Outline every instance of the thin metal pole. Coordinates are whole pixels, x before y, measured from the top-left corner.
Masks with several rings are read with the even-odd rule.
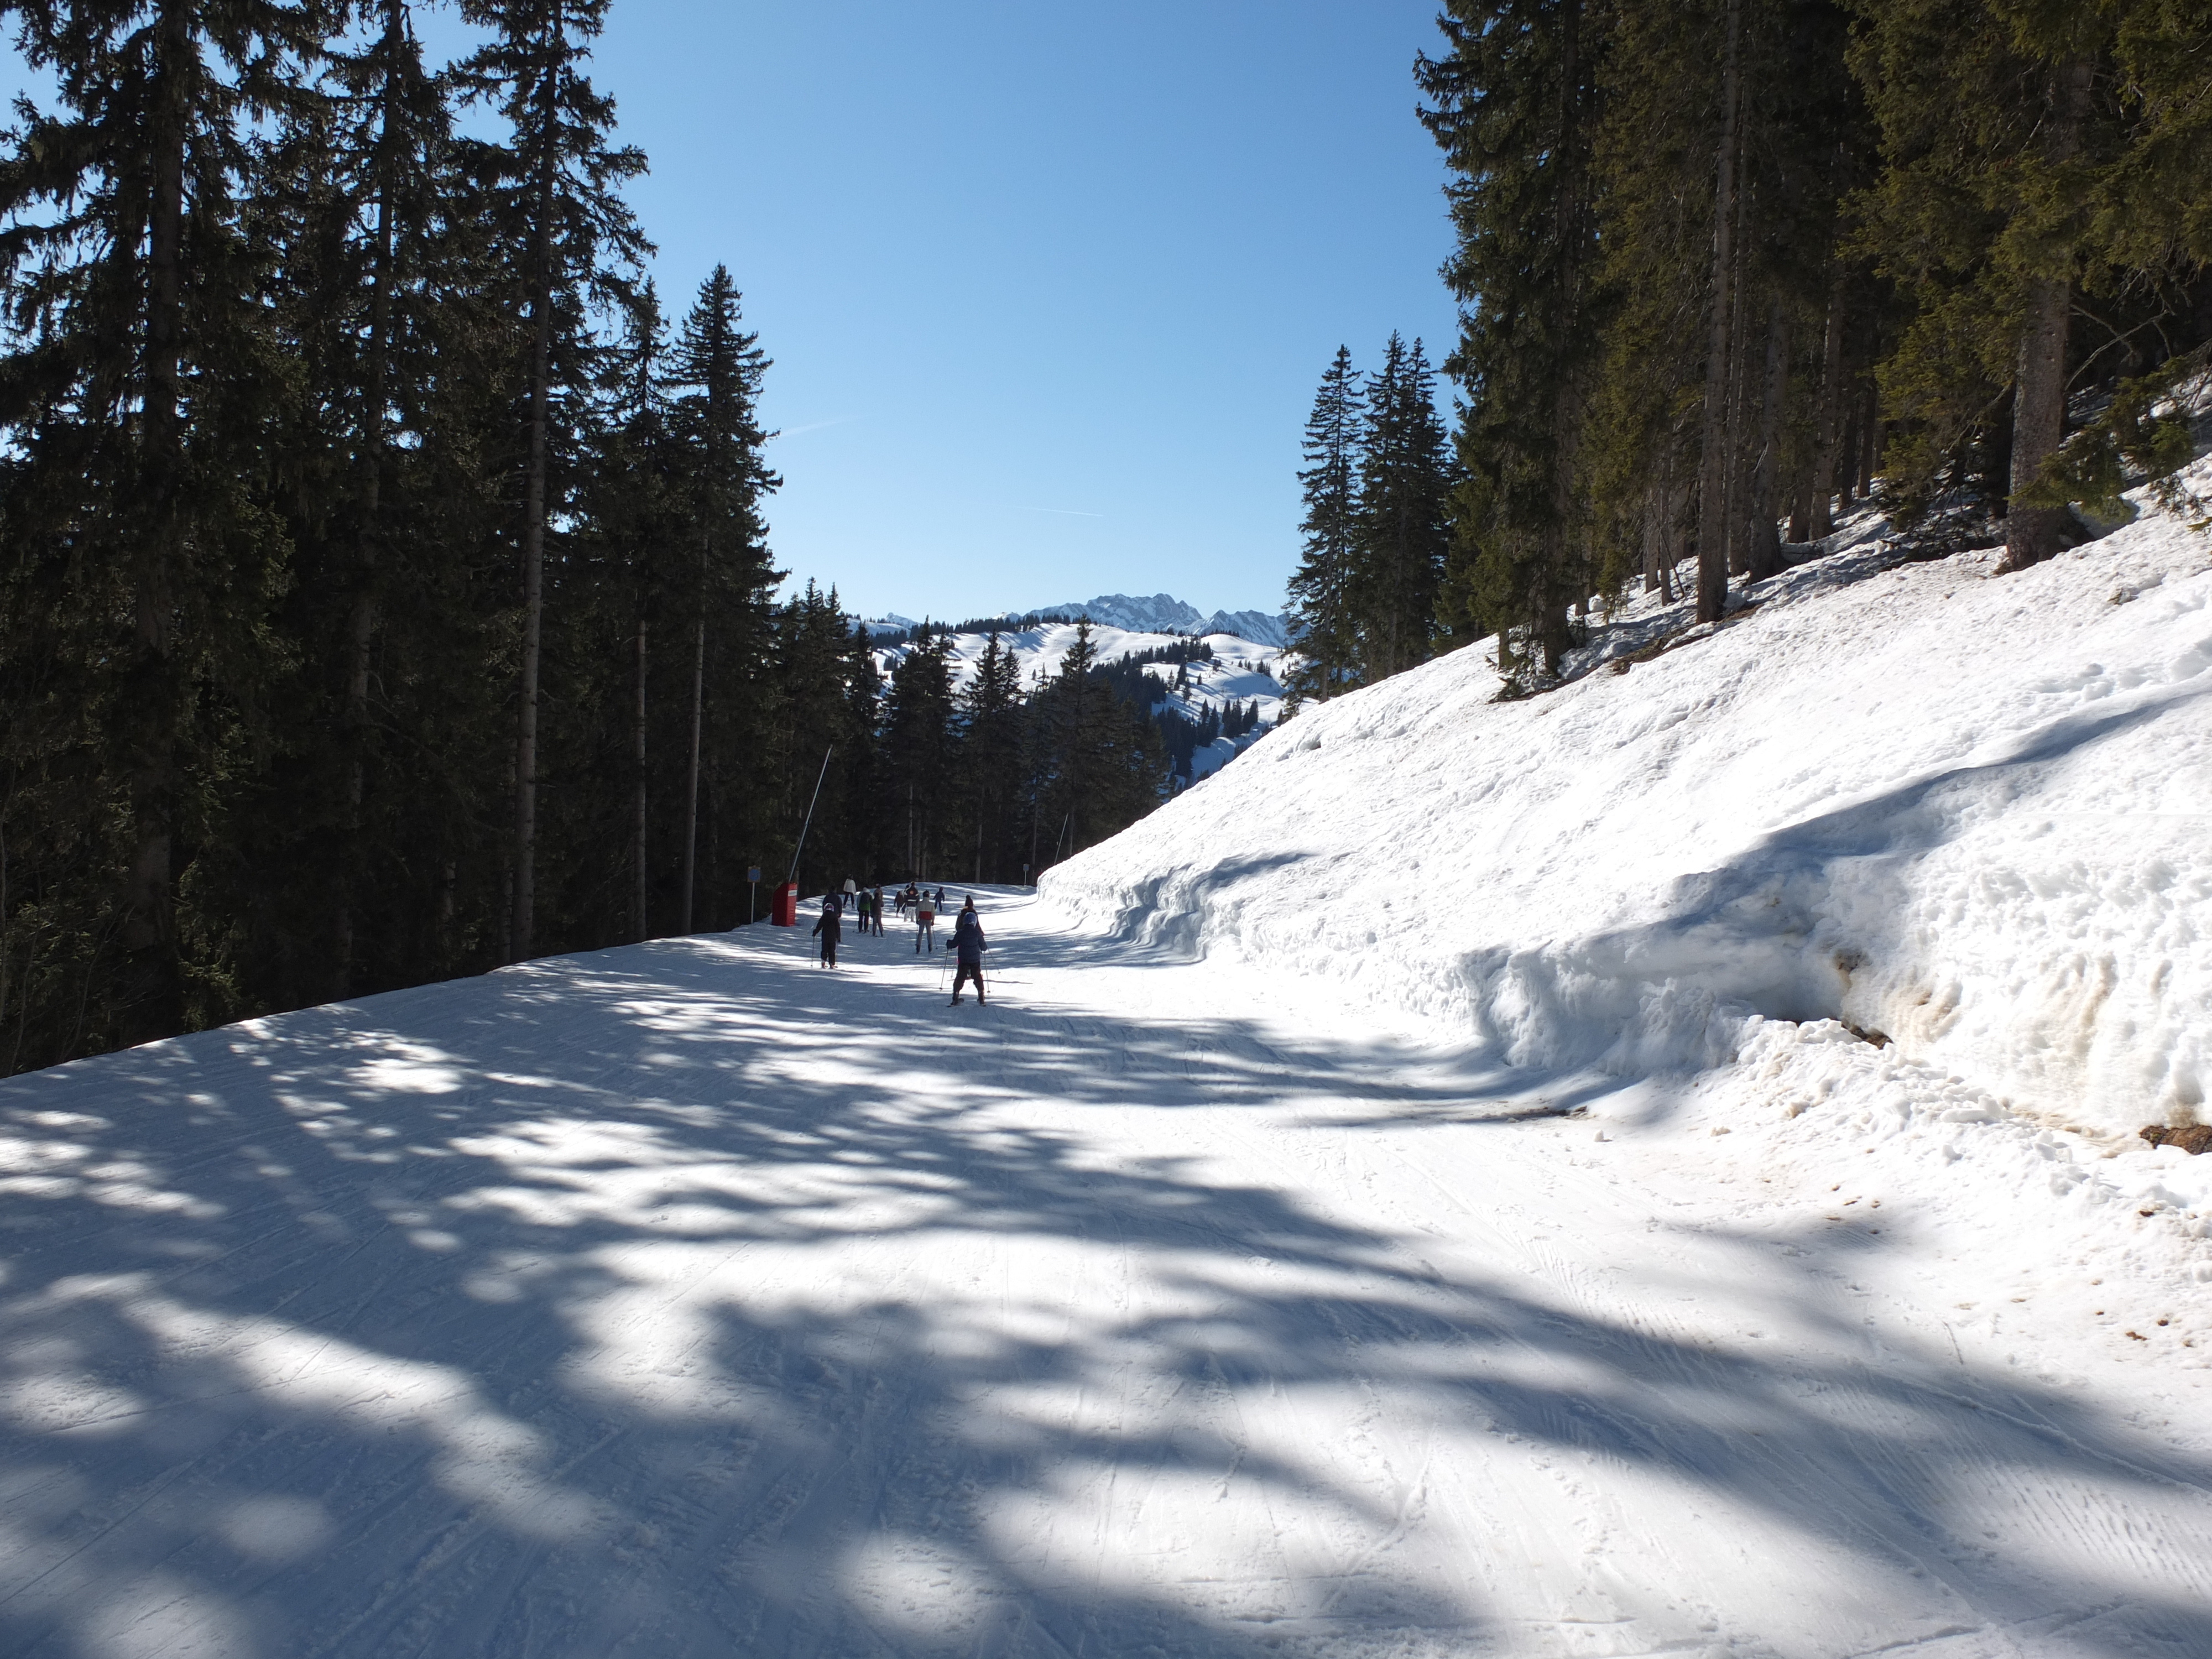
[[[811,816],[818,799],[819,792],[826,777],[827,768],[834,751],[834,744],[825,750],[825,756],[802,828],[787,879],[787,885],[795,881],[805,841],[811,825]]]

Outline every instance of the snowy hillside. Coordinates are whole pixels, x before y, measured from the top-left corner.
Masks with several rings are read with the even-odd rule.
[[[1148,672],[1170,690],[1167,705],[1195,725],[1209,709],[1218,714],[1237,703],[1256,709],[1261,732],[1279,721],[1294,656],[1256,639],[1217,632],[1196,636],[1212,653],[1212,659],[1192,662],[1178,681],[1177,665],[1163,661],[1148,665]],[[1049,623],[1000,635],[1001,648],[1015,654],[1025,684],[1057,672],[1079,630],[1073,623]],[[1169,632],[1141,632],[1110,624],[1092,627],[1091,641],[1102,665],[1188,644],[1192,637]],[[951,635],[947,653],[957,690],[969,684],[988,644],[985,633],[964,633]],[[1206,776],[1247,747],[1259,733],[1240,739],[1218,738],[1193,755],[1193,778]],[[887,678],[913,647],[902,643],[882,647],[876,654],[879,671]]]
[[[1310,713],[1264,740],[1236,771],[1048,876],[1048,895],[1100,926],[1264,967],[1328,974],[1370,1002],[1410,1007],[1526,1065],[1595,1065],[1620,1073],[1716,1064],[1752,1041],[1758,1020],[1846,1022],[1893,1042],[1894,1054],[1985,1091],[1990,1103],[2113,1133],[2212,1115],[2212,541],[2159,513],[2025,574],[1989,580],[1994,552],[1905,564],[1876,538],[1761,583],[1749,611],[1719,629],[1686,629],[1686,611],[1640,600],[1584,654],[1607,665],[1555,692],[1508,703],[1482,648],[1468,649]]]

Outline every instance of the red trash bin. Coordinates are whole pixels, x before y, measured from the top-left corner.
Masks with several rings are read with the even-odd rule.
[[[796,883],[787,883],[781,885],[772,901],[771,921],[774,926],[795,927],[798,918],[799,889]]]

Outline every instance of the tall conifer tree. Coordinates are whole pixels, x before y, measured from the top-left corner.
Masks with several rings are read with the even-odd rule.
[[[1441,21],[1449,51],[1416,64],[1425,121],[1455,176],[1447,191],[1458,244],[1444,273],[1462,307],[1462,337],[1444,368],[1467,392],[1456,446],[1463,480],[1454,503],[1452,555],[1442,598],[1443,620],[1455,640],[1497,632],[1501,668],[1554,672],[1568,641],[1568,607],[1589,590],[1591,574],[1580,554],[1578,460],[1601,336],[1593,292],[1598,251],[1592,162],[1600,111],[1602,18],[1585,0],[1449,0]]]
[[[1434,378],[1419,339],[1408,345],[1395,332],[1387,345],[1383,365],[1369,388],[1360,453],[1355,555],[1350,586],[1358,629],[1360,672],[1370,683],[1417,664],[1428,657],[1449,538],[1446,514],[1451,474],[1446,432],[1434,406]]]
[[[1358,505],[1364,404],[1362,387],[1348,349],[1341,345],[1322,380],[1307,423],[1303,448],[1305,466],[1298,475],[1304,498],[1300,564],[1290,583],[1291,616],[1304,663],[1297,673],[1296,690],[1302,695],[1322,699],[1346,687],[1358,653],[1353,589],[1360,538]]]
[[[526,330],[518,372],[522,433],[516,537],[520,575],[512,893],[507,952],[514,960],[531,955],[536,934],[539,707],[547,536],[574,474],[573,450],[597,374],[590,311],[624,297],[627,274],[650,248],[619,191],[647,164],[639,150],[612,145],[614,100],[594,89],[584,71],[609,0],[464,0],[463,14],[492,37],[461,68],[462,79],[478,99],[496,104],[513,128],[508,147],[485,152],[491,211]]]
[[[240,193],[255,171],[267,121],[282,122],[326,26],[319,8],[254,0],[17,0],[11,7],[23,56],[58,85],[59,112],[22,111],[28,127],[0,175],[0,260],[13,348],[0,368],[0,411],[16,436],[9,480],[9,704],[19,765],[30,764],[58,817],[46,835],[86,848],[93,866],[65,878],[81,901],[65,925],[88,951],[83,971],[102,988],[86,1013],[120,1041],[176,1030],[194,991],[218,991],[221,928],[188,939],[178,923],[179,881],[209,836],[204,806],[267,662],[259,633],[284,556],[280,528],[256,499],[283,377],[258,297],[264,274],[241,224]],[[60,761],[69,750],[100,756],[97,776]]]

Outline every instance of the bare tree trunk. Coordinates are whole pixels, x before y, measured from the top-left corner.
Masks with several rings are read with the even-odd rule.
[[[355,916],[358,894],[365,884],[362,823],[370,730],[369,691],[373,648],[378,614],[376,577],[380,561],[380,492],[386,450],[392,283],[395,240],[391,189],[398,88],[390,67],[407,26],[404,0],[386,0],[384,46],[386,76],[375,156],[376,233],[370,273],[369,328],[363,394],[360,523],[356,543],[356,586],[348,623],[349,670],[346,698],[348,756],[344,866],[338,878],[332,989],[337,999],[350,995],[356,947]]]
[[[543,614],[543,581],[550,445],[550,392],[552,319],[552,218],[556,175],[554,82],[549,76],[540,118],[540,149],[532,253],[532,344],[530,421],[522,556],[523,617],[515,777],[515,822],[509,960],[525,960],[532,954],[534,934],[534,874],[538,760],[538,723]]]
[[[1662,583],[1664,531],[1662,521],[1665,495],[1664,478],[1647,485],[1643,503],[1642,542],[1643,588],[1648,593],[1660,591]]]
[[[704,653],[706,640],[706,621],[703,614],[697,622],[695,645],[695,659],[690,718],[690,738],[682,888],[681,932],[687,934],[693,931],[702,722]]]
[[[1727,582],[1727,458],[1724,439],[1728,384],[1732,355],[1730,335],[1734,261],[1733,235],[1740,88],[1739,61],[1742,0],[1727,0],[1723,76],[1723,112],[1718,139],[1710,302],[1711,309],[1708,341],[1699,480],[1698,620],[1718,621],[1725,612]]]
[[[1824,336],[1820,388],[1818,395],[1814,454],[1802,540],[1820,540],[1832,532],[1832,500],[1841,435],[1843,400],[1846,394],[1843,376],[1846,274],[1839,264],[1832,282]]]
[[[1546,589],[1541,622],[1543,666],[1547,675],[1559,676],[1571,639],[1561,589],[1566,582],[1573,585],[1576,615],[1587,617],[1589,581],[1574,551],[1571,531],[1582,397],[1574,376],[1561,374],[1553,390],[1553,475],[1551,483],[1552,508],[1546,531]],[[1559,338],[1571,336],[1580,298],[1580,246],[1575,226],[1582,212],[1583,182],[1577,169],[1564,168],[1554,206],[1553,239],[1560,261],[1555,279],[1566,313],[1556,323]],[[1580,108],[1580,0],[1568,0],[1563,8],[1556,153],[1564,159],[1577,153]]]
[[[647,679],[648,647],[647,623],[640,617],[635,642],[635,697],[633,734],[634,791],[634,933],[641,942],[649,936],[648,884]]]
[[[1873,483],[1879,463],[1881,445],[1881,427],[1878,389],[1871,377],[1861,380],[1857,392],[1860,405],[1860,416],[1857,422],[1858,448],[1855,464],[1857,493],[1862,501],[1871,500]]]
[[[2044,464],[2061,446],[2064,434],[2069,326],[2071,302],[2071,278],[2063,276],[2039,278],[2028,283],[2027,314],[2018,350],[2005,556],[1997,568],[2000,574],[2020,570],[2051,557],[2060,550],[2066,508],[2022,505],[2020,496],[2035,483]],[[2070,159],[2079,149],[2094,66],[2085,59],[2061,65],[2045,147],[2045,160],[2056,165]]]
[[[127,554],[133,592],[133,639],[125,707],[129,709],[128,789],[133,844],[131,864],[125,880],[121,941],[129,958],[122,1018],[125,1035],[132,1042],[173,1034],[183,1024],[182,983],[176,952],[173,887],[180,688],[173,656],[172,550],[179,538],[184,458],[181,430],[184,238],[186,155],[195,53],[190,6],[183,0],[168,0],[155,21],[155,79],[151,123],[152,175],[138,494],[144,518]]]
[[[1747,540],[1749,471],[1751,459],[1747,437],[1750,374],[1747,285],[1741,267],[1741,215],[1737,226],[1739,266],[1734,283],[1735,299],[1731,330],[1732,346],[1726,432],[1728,570],[1733,578],[1748,575]]]
[[[1788,353],[1788,319],[1783,299],[1778,292],[1770,301],[1761,413],[1759,448],[1751,492],[1748,561],[1750,578],[1755,581],[1771,576],[1781,568],[1777,498],[1779,481],[1782,409],[1787,389]]]
[[[1858,386],[1854,382],[1844,395],[1849,399],[1842,411],[1838,453],[1839,472],[1833,482],[1838,515],[1848,515],[1858,505],[1856,490],[1859,441],[1858,428],[1860,401]]]

